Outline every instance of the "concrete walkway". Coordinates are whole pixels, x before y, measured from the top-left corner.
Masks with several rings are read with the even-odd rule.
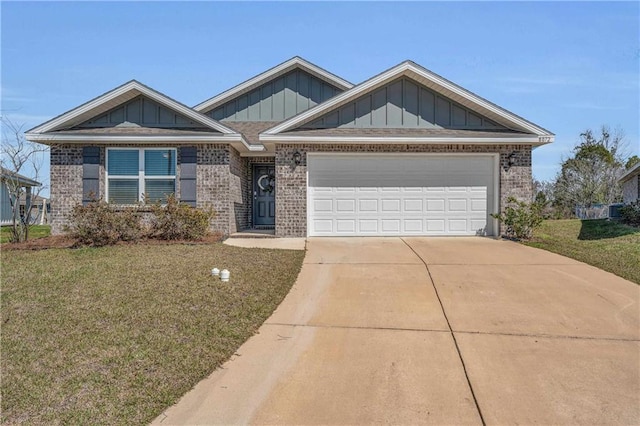
[[[481,238],[311,238],[307,244],[307,256],[297,283],[278,309],[233,358],[156,419],[155,424],[425,424],[640,424],[640,286],[571,259],[510,242]]]

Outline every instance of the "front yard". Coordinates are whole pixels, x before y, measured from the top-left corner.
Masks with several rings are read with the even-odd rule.
[[[50,235],[50,225],[32,225],[29,229],[29,239],[35,239],[45,237]],[[0,229],[0,243],[8,243],[11,233],[11,226],[2,226]]]
[[[96,249],[55,249],[35,251],[2,251],[2,360],[2,424],[140,424],[149,422],[232,355],[241,344],[254,333],[286,295],[297,277],[304,255],[303,251],[243,249],[217,243],[205,245],[126,245]],[[209,275],[212,267],[231,270],[231,281],[225,284]]]
[[[584,262],[615,274],[633,282],[640,284],[640,229],[607,220],[586,220],[573,219],[569,220],[546,220],[534,234],[534,239],[526,244],[553,252]]]

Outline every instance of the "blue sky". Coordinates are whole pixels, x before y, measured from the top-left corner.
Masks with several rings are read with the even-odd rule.
[[[194,105],[297,54],[356,84],[408,58],[491,101],[556,133],[556,143],[534,150],[534,178],[552,179],[563,157],[569,154],[582,130],[606,124],[624,129],[630,152],[640,154],[639,118],[640,10],[639,2],[588,2],[542,3],[500,2],[316,3],[184,2],[180,3],[78,2],[3,2],[1,6],[2,113],[28,129],[134,78],[190,106]]]

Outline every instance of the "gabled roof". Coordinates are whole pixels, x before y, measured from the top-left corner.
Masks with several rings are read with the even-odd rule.
[[[405,61],[338,95],[267,130],[261,134],[261,141],[272,141],[284,137],[284,133],[295,129],[318,118],[327,113],[338,109],[342,106],[390,82],[403,76],[407,77],[436,92],[514,131],[537,136],[540,144],[552,142],[554,134],[543,128],[467,90],[411,61]]]
[[[236,97],[243,95],[267,82],[287,73],[295,69],[300,69],[330,84],[343,90],[351,89],[354,85],[334,74],[333,74],[298,56],[296,56],[256,76],[193,107],[194,111],[207,112],[219,106]]]
[[[227,135],[234,135],[236,132],[220,123],[161,93],[135,80],[132,80],[46,122],[26,132],[27,135],[36,135],[70,128],[82,123],[142,94],[160,104],[179,113],[200,124],[217,132]]]
[[[12,180],[17,181],[20,185],[25,186],[41,186],[41,183],[37,181],[15,172],[13,172],[0,166],[0,177],[4,180]]]
[[[637,163],[623,174],[618,180],[621,183],[626,181],[632,178],[632,177],[636,175],[640,175],[640,163]]]

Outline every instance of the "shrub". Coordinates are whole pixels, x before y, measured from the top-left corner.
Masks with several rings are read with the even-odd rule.
[[[635,202],[625,205],[620,208],[620,213],[622,222],[635,227],[640,227],[640,200],[636,200]]]
[[[99,246],[112,245],[119,241],[136,241],[144,235],[139,218],[135,210],[129,209],[120,211],[116,211],[112,206],[101,200],[97,200],[91,202],[86,205],[79,204],[74,207],[69,218],[69,224],[66,229],[80,244],[92,246]]]
[[[167,199],[165,204],[156,203],[152,208],[153,216],[151,220],[151,237],[167,240],[176,240],[180,239],[189,240],[196,240],[207,236],[210,219],[214,217],[215,213],[211,210],[207,210],[197,209],[179,202],[174,195],[170,195]]]
[[[513,197],[509,197],[507,201],[509,203],[506,207],[504,213],[498,214],[492,214],[491,216],[499,220],[505,226],[504,235],[510,238],[521,239],[531,239],[534,229],[540,226],[544,218],[543,211],[545,207],[545,203],[529,203],[517,200]]]

